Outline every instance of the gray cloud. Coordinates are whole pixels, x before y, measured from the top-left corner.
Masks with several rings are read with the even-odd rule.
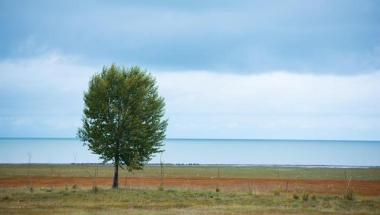
[[[380,45],[379,32],[379,4],[375,1],[243,1],[238,3],[227,1],[205,1],[179,2],[165,1],[144,3],[106,2],[79,2],[75,4],[65,1],[12,2],[4,3],[2,19],[4,32],[1,42],[4,49],[0,56],[6,56],[14,51],[15,47],[33,37],[37,43],[49,49],[81,56],[91,63],[102,61],[106,63],[114,61],[129,65],[137,64],[144,67],[174,70],[197,70],[224,71],[236,73],[266,72],[276,70],[310,73],[356,74],[362,72],[369,72],[379,69],[379,54],[375,51]]]

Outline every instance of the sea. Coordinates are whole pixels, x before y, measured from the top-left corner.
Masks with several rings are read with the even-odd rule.
[[[153,155],[152,159],[148,164],[157,164],[161,161],[167,164],[216,165],[272,165],[317,166],[360,167],[380,167],[380,141],[364,141],[310,140],[265,140],[217,139],[165,139],[163,149],[166,150],[162,153]],[[92,153],[79,139],[73,138],[0,138],[0,163],[32,163],[63,164],[102,163],[98,155]]]

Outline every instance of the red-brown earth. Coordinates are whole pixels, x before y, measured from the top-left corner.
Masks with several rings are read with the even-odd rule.
[[[277,189],[284,193],[286,192],[291,193],[295,192],[300,193],[306,192],[319,194],[323,193],[328,194],[340,195],[344,193],[348,185],[346,180],[318,179],[307,179],[297,180],[256,178],[254,179],[230,178],[206,178],[198,177],[186,178],[166,177],[163,182],[164,187],[168,189],[194,189],[213,190],[217,187],[222,191],[236,191],[257,193],[266,192],[273,192]],[[32,178],[26,177],[12,177],[0,178],[0,187],[25,187],[31,184],[33,187],[67,187],[71,189],[74,184],[80,188],[93,186],[93,179],[89,177],[47,177],[37,176]],[[380,196],[380,180],[352,180],[348,186],[354,190],[355,194],[366,196]],[[119,177],[119,188],[127,187],[136,188],[158,188],[161,182],[160,178],[146,177],[131,177],[127,179]],[[97,177],[95,181],[96,185],[100,187],[111,187],[112,177]]]

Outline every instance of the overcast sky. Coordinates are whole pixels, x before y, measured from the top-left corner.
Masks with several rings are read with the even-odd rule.
[[[156,76],[160,93],[166,100],[166,116],[169,120],[167,138],[321,139],[368,140],[380,140],[380,2],[367,0],[319,1],[296,0],[291,1],[78,1],[0,0],[0,137],[75,137],[80,126],[83,107],[83,93],[87,88],[91,76],[113,62],[126,67],[137,65]]]

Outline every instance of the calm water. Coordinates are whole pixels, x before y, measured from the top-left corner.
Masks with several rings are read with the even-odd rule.
[[[223,164],[240,164],[297,165],[332,165],[355,166],[380,166],[380,141],[335,141],[293,140],[209,140],[187,139],[169,139],[164,141],[164,147],[165,151],[162,155],[162,160],[166,163],[174,163]],[[32,163],[96,163],[101,162],[96,155],[92,154],[78,139],[0,139],[0,163],[28,163],[30,158]],[[151,163],[159,163],[159,155],[152,159]]]

